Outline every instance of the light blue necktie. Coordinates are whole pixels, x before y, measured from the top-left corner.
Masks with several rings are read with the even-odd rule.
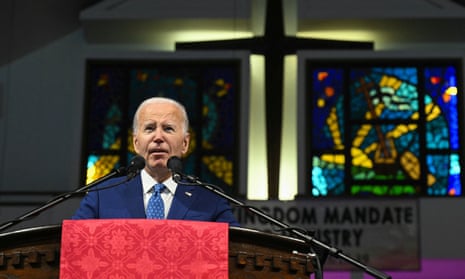
[[[161,197],[161,191],[162,193],[166,185],[160,184],[156,184],[153,188],[153,193],[150,199],[147,206],[147,210],[146,214],[148,219],[164,219],[164,203]]]

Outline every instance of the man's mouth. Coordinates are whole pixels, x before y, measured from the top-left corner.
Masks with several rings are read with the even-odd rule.
[[[155,155],[155,156],[159,155],[163,155],[167,153],[167,151],[162,149],[153,149],[149,151],[150,156],[151,155]]]

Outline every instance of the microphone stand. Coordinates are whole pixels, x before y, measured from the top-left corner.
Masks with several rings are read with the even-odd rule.
[[[187,175],[177,172],[173,172],[173,178],[177,183],[181,176],[186,178],[193,183],[203,187],[209,190],[231,202],[241,207],[246,208],[253,213],[265,219],[271,223],[289,231],[307,242],[327,251],[329,255],[343,260],[359,268],[378,279],[390,279],[393,277],[374,268],[370,267],[351,257],[345,254],[339,249],[330,246],[294,228],[270,216],[256,208],[247,206],[246,204],[228,195],[220,190],[215,185],[204,183],[195,177]]]
[[[65,193],[58,196],[45,203],[45,204],[22,215],[12,220],[6,222],[0,225],[0,232],[27,219],[36,215],[38,215],[44,211],[64,201],[73,196],[84,192],[98,184],[116,176],[120,176],[126,172],[126,167],[121,167],[116,170],[96,180],[91,183],[76,190],[72,192]]]

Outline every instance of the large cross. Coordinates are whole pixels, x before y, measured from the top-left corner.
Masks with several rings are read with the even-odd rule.
[[[266,4],[265,25],[265,29],[264,36],[240,39],[199,42],[190,42],[176,43],[176,50],[248,50],[254,54],[264,55],[265,59],[266,134],[267,156],[268,184],[268,193],[269,199],[278,199],[279,195],[279,176],[282,124],[283,83],[284,63],[284,55],[294,54],[299,50],[310,49],[314,50],[369,49],[373,49],[373,43],[369,42],[354,42],[331,40],[313,39],[301,38],[286,36],[284,30],[284,21],[282,0],[268,0]]]

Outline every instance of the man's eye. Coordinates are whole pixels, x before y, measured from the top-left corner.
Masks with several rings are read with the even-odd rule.
[[[155,128],[148,126],[150,127],[146,127],[145,130],[146,131],[153,131],[154,129]]]

